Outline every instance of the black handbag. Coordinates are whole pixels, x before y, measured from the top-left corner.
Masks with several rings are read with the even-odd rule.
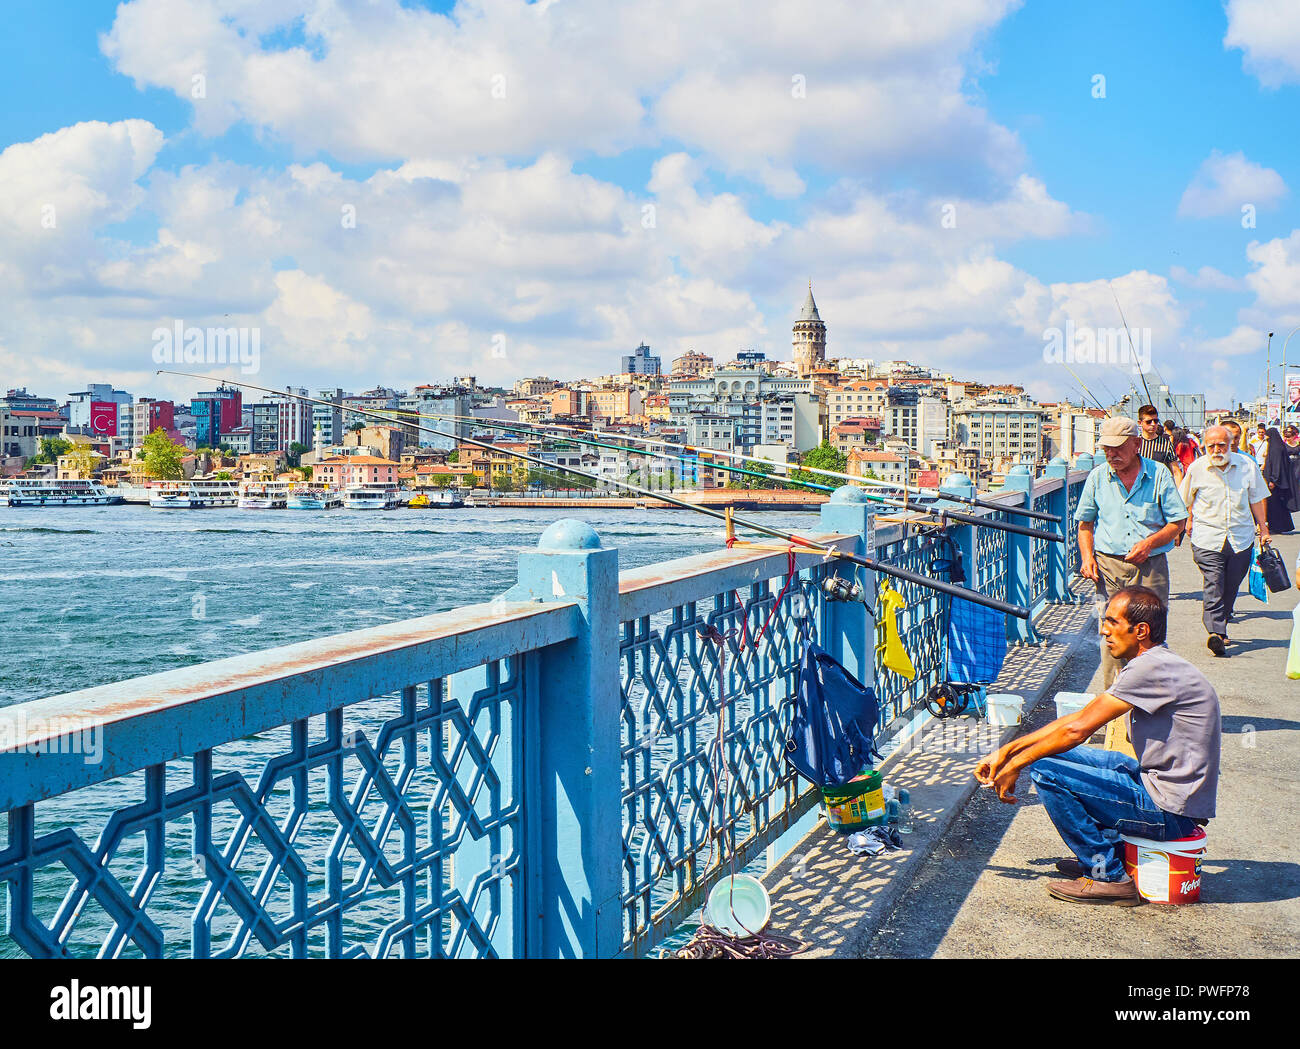
[[[1278,593],[1290,590],[1292,582],[1288,568],[1281,554],[1273,547],[1265,541],[1260,547],[1257,557],[1257,563],[1264,576],[1265,583],[1271,592]]]

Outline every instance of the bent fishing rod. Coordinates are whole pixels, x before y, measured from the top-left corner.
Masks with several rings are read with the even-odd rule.
[[[725,457],[733,460],[760,464],[782,469],[788,478],[791,470],[797,470],[862,484],[867,479],[845,473],[814,467],[791,464],[744,454],[688,445],[664,440],[624,434],[623,439],[647,445],[680,449],[684,451]],[[999,503],[936,489],[925,489],[898,482],[875,478],[870,480],[871,485],[903,490],[910,494],[932,496],[977,507],[996,510],[1053,523],[1061,523],[1060,516],[1027,508],[1011,507]],[[454,415],[439,413],[425,413],[429,417],[480,422],[479,417]],[[574,427],[551,423],[541,425],[547,428],[578,433],[590,432]]]
[[[995,521],[957,511],[918,506],[908,501],[906,495],[900,500],[864,491],[864,497],[872,502],[928,516],[941,522],[945,520],[1023,535],[1048,541],[1064,542],[1063,535],[1010,522]],[[537,429],[475,419],[474,425],[509,433],[554,440],[570,440],[575,443],[644,455],[653,454],[646,449],[598,441],[591,438],[573,436],[555,437]],[[780,478],[708,460],[697,460],[696,463],[727,472],[770,480],[782,480],[792,485],[825,492],[835,492],[835,487],[788,477]],[[453,419],[470,419],[474,417],[444,415],[440,413],[423,413],[425,417]],[[669,451],[668,456],[684,463],[692,462],[687,456]],[[695,448],[697,455],[715,453],[712,449]],[[418,415],[422,413],[407,411],[400,414]]]
[[[765,524],[648,490],[624,481],[607,478],[568,466],[559,466],[523,452],[507,451],[489,443],[468,438],[420,424],[399,423],[475,447],[506,454],[546,469],[570,474],[600,483],[607,482],[646,497],[740,526],[803,548],[809,552],[840,558],[872,571],[958,598],[1025,620],[1031,615],[1027,608],[868,557],[856,555]],[[332,408],[340,407],[335,402],[265,387],[247,382],[167,369],[158,369],[156,374],[170,374],[226,384]],[[349,407],[348,412],[377,419],[390,425],[396,421],[390,416],[369,410]]]

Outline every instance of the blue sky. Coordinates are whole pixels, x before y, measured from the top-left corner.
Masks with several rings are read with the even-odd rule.
[[[1114,326],[1113,286],[1133,325],[1151,328],[1154,364],[1175,388],[1243,401],[1259,392],[1266,333],[1300,325],[1300,47],[1300,14],[1257,0],[1209,3],[946,1],[886,22],[887,3],[770,4],[769,19],[746,17],[726,2],[689,4],[659,27],[591,0],[474,5],[232,0],[16,1],[0,45],[0,178],[14,187],[0,269],[18,276],[0,296],[0,368],[41,389],[110,380],[140,393],[160,392],[142,348],[161,323],[242,323],[263,328],[263,379],[313,386],[437,381],[470,369],[493,382],[541,372],[564,378],[607,372],[641,337],[669,357],[692,347],[721,356],[750,347],[784,359],[804,283],[812,278],[834,356],[913,359],[966,377],[1021,380],[1042,398],[1079,394],[1071,379],[1043,358],[1044,330],[1064,324]],[[1099,381],[1118,388],[1122,363],[1088,364]],[[56,232],[31,221],[48,202],[61,215]],[[189,97],[195,71],[206,77],[203,99]],[[1241,206],[1254,206],[1254,228],[1243,228]],[[360,220],[351,228],[336,219],[351,206]]]

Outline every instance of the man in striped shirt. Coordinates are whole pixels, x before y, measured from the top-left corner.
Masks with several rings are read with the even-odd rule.
[[[1181,484],[1184,472],[1171,439],[1161,428],[1158,410],[1148,403],[1139,409],[1138,417],[1142,439],[1139,453],[1142,457],[1167,466],[1171,472],[1176,484]]]

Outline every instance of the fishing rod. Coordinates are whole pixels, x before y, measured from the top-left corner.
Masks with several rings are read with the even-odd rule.
[[[684,451],[723,457],[737,461],[756,463],[781,469],[787,479],[794,470],[850,481],[858,485],[867,484],[902,490],[910,494],[933,496],[946,500],[1060,524],[1060,516],[1028,508],[1010,507],[1003,504],[942,490],[928,490],[884,479],[871,479],[816,467],[795,465],[745,454],[689,445],[658,439],[623,434],[623,439],[646,445],[680,449]],[[479,417],[437,413],[425,413],[428,417],[482,423]],[[547,429],[555,429],[571,433],[590,433],[579,428],[553,424],[540,424]],[[920,509],[909,504],[908,509]]]
[[[899,500],[865,492],[864,497],[870,501],[943,520],[995,529],[1049,541],[1064,542],[1064,538],[1056,533],[1032,528],[1011,522],[1001,522],[959,512],[918,506],[905,499]],[[477,419],[474,425],[506,432],[544,438],[550,436],[537,429],[514,426]],[[567,436],[556,440],[570,440],[575,443],[646,455],[646,449],[598,441],[588,438]],[[759,473],[708,461],[708,467],[732,473],[772,480],[772,475]],[[825,492],[835,492],[835,487],[787,477],[786,481],[791,484]],[[675,453],[667,453],[684,464],[692,462],[686,456]],[[425,413],[434,418],[471,418],[446,416],[437,413]],[[710,449],[694,449],[698,453],[715,451]]]
[[[1140,366],[1130,331],[1125,318],[1116,292],[1112,282],[1108,279],[1108,286],[1111,291],[1129,342],[1131,357],[1139,366],[1139,376],[1142,381],[1148,404],[1154,404],[1145,377],[1145,372]]]
[[[1101,411],[1107,412],[1098,399],[1075,372],[1066,364],[1062,364],[1080,387],[1093,401]]]
[[[1029,609],[987,595],[871,558],[846,552],[771,526],[642,488],[625,481],[607,478],[568,466],[559,466],[523,452],[507,451],[508,455],[537,465],[545,469],[567,473],[598,482],[606,481],[646,497],[695,512],[800,546],[809,552],[840,558],[872,571],[993,609],[1027,621]],[[335,402],[265,387],[247,382],[167,369],[158,369],[156,373],[190,377],[255,390],[272,395],[334,408],[339,407]],[[462,437],[426,425],[405,423],[418,429],[486,450],[504,451],[490,443]],[[393,418],[366,409],[347,408],[348,412],[377,419],[392,424]]]

